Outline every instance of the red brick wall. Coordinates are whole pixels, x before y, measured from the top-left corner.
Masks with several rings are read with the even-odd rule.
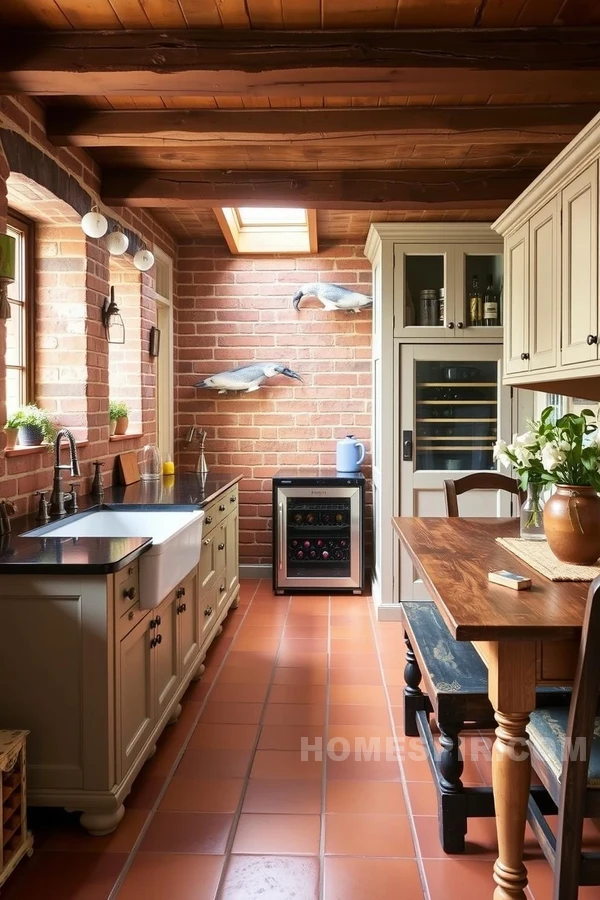
[[[335,463],[335,441],[349,432],[370,446],[371,358],[371,317],[369,309],[357,314],[325,311],[317,299],[305,299],[297,313],[292,306],[292,297],[299,285],[313,281],[335,282],[370,295],[371,283],[370,263],[364,258],[362,245],[335,245],[321,251],[317,257],[233,258],[224,245],[212,246],[197,242],[179,246],[176,321],[176,415],[177,463],[184,468],[194,467],[195,454],[184,448],[184,434],[191,423],[207,429],[207,462],[212,471],[234,470],[244,474],[240,496],[240,554],[243,563],[271,562],[271,476],[284,466],[329,466]],[[279,376],[252,393],[235,396],[194,389],[193,384],[208,375],[254,360],[282,362],[303,376],[304,384]],[[370,451],[363,471],[369,476]]]
[[[155,406],[155,361],[148,354],[149,329],[156,321],[152,273],[136,274],[140,306],[135,344],[141,399],[140,422],[142,437],[109,440],[108,404],[109,394],[108,346],[101,323],[100,310],[109,289],[109,255],[101,242],[85,238],[81,230],[65,212],[63,204],[56,207],[57,219],[53,224],[47,217],[39,231],[38,296],[41,317],[37,333],[37,353],[36,392],[41,404],[55,411],[59,420],[74,427],[79,437],[88,441],[78,451],[82,465],[81,492],[89,491],[95,458],[105,460],[105,484],[112,482],[115,455],[126,450],[141,448],[145,443],[156,439]],[[4,367],[5,325],[0,321],[0,496],[18,500],[19,512],[34,509],[33,491],[52,487],[52,457],[46,451],[20,452],[5,451],[5,371]],[[98,167],[83,150],[56,148],[45,138],[42,112],[38,104],[29,98],[1,97],[0,102],[0,127],[17,131],[70,173],[96,199],[100,187]],[[117,209],[111,211],[149,244],[155,243],[171,257],[175,257],[175,245],[171,236],[145,210]],[[0,147],[0,230],[4,232],[6,215],[6,182],[10,173]],[[32,200],[31,209],[19,208],[36,220],[50,209]],[[27,195],[27,179],[17,179],[24,182],[20,195],[22,201]]]

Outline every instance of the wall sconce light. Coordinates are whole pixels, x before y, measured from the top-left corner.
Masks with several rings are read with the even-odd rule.
[[[126,234],[117,226],[115,226],[113,231],[106,237],[105,244],[110,254],[117,256],[123,255],[126,251],[129,244],[129,240]]]
[[[114,297],[114,286],[110,287],[110,300],[106,298],[103,305],[102,312],[102,320],[106,333],[108,343],[121,344],[125,344],[125,330],[124,323]]]
[[[144,247],[136,252],[133,258],[134,265],[139,271],[146,272],[154,265],[155,260],[154,255],[151,251]]]
[[[84,233],[88,236],[94,238],[101,238],[108,232],[108,220],[99,210],[97,206],[93,205],[90,211],[82,217],[81,226]]]
[[[16,268],[15,265],[16,241],[12,236],[5,234],[0,234],[0,319],[5,320],[11,317],[10,305],[8,299],[8,285],[14,281]]]

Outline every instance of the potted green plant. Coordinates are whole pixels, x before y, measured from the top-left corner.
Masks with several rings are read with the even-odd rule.
[[[18,441],[20,446],[35,446],[45,443],[50,444],[54,441],[57,431],[57,426],[48,412],[40,408],[35,404],[28,404],[17,409],[9,418],[7,422],[7,427],[18,429]]]
[[[585,408],[580,415],[569,413],[553,422],[553,407],[547,407],[542,413],[539,421],[529,423],[530,430],[515,438],[510,446],[499,440],[495,449],[495,455],[504,465],[513,465],[520,477],[521,487],[528,490],[529,499],[532,483],[539,489],[543,485],[556,485],[556,491],[547,501],[543,510],[543,525],[550,549],[560,560],[577,565],[590,565],[600,557],[600,432],[594,412]]]
[[[16,414],[13,413],[8,416],[7,421],[4,427],[4,430],[6,434],[6,445],[5,449],[14,449],[17,441],[18,433],[18,422],[16,419]]]
[[[109,405],[110,434],[122,435],[126,433],[128,425],[128,420],[129,408],[127,404],[123,402],[110,400]]]

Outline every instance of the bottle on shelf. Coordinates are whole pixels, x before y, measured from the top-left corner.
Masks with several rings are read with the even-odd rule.
[[[488,276],[488,283],[484,297],[483,310],[483,324],[488,327],[492,327],[498,325],[498,299],[493,286],[493,277],[490,273]]]
[[[438,307],[437,305],[438,320],[437,324],[444,327],[445,317],[445,288],[441,287],[438,292]]]
[[[483,320],[483,308],[482,297],[479,288],[478,275],[473,276],[472,287],[469,297],[469,306],[470,322],[471,326],[477,326],[482,324]]]

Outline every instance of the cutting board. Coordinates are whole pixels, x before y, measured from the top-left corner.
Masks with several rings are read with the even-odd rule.
[[[140,480],[140,474],[137,459],[137,455],[136,451],[130,451],[117,456],[117,467],[120,483],[127,485],[134,483]]]

